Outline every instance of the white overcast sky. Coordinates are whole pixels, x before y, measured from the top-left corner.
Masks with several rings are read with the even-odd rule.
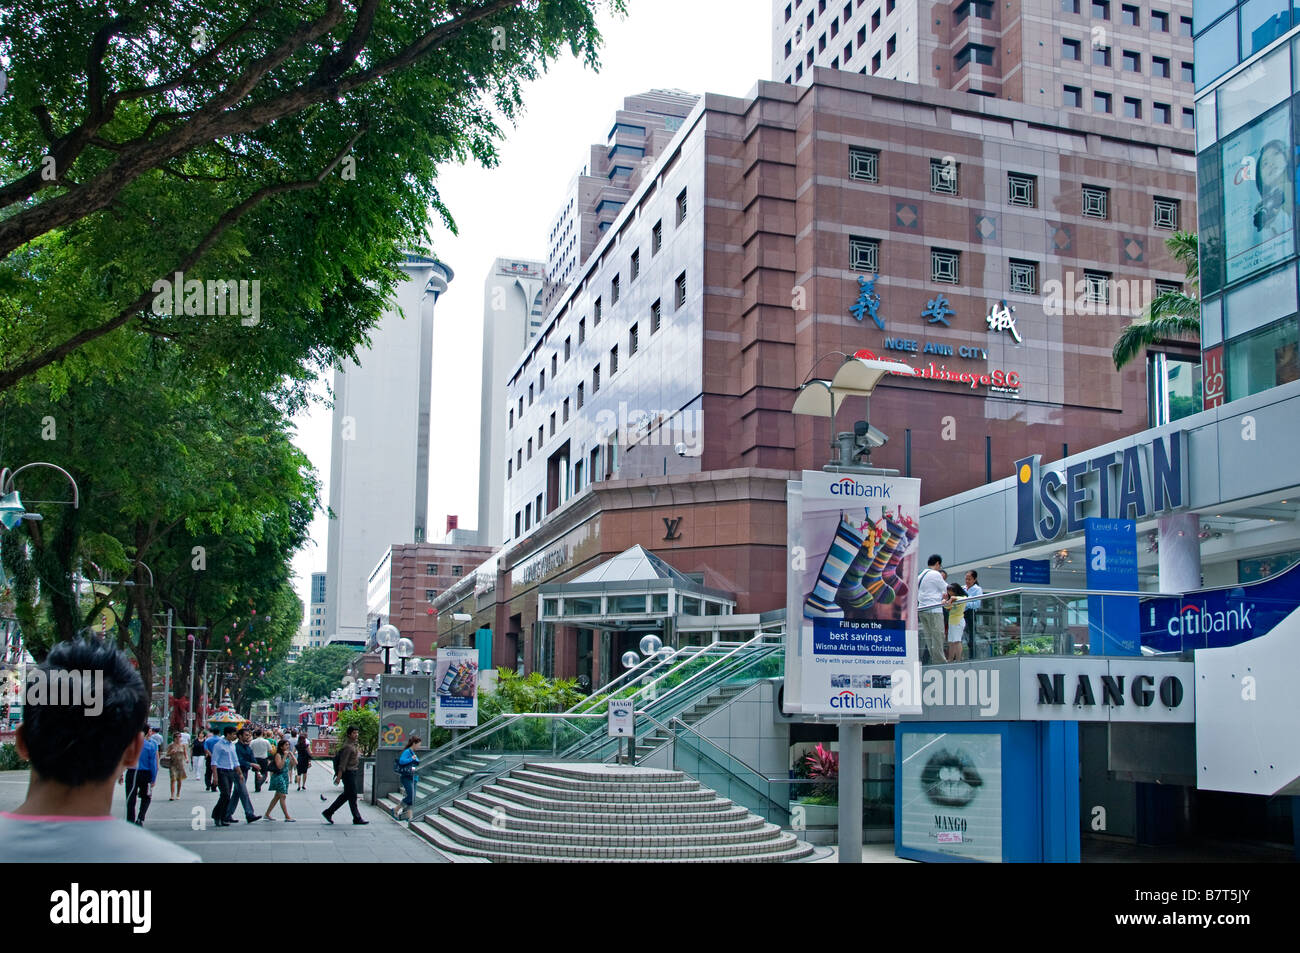
[[[459,514],[461,527],[474,528],[477,523],[479,413],[484,280],[496,257],[545,259],[547,233],[570,179],[586,158],[588,145],[605,141],[614,114],[624,97],[658,87],[743,96],[761,79],[770,79],[771,0],[628,0],[628,13],[620,19],[603,14],[599,26],[605,40],[598,74],[568,55],[524,91],[526,112],[499,145],[500,164],[490,171],[476,165],[443,167],[437,184],[460,229],[457,237],[436,224],[431,231],[433,252],[455,271],[455,278],[435,308],[433,422],[428,537],[440,541],[447,514]],[[328,500],[330,414],[320,409],[297,419],[297,443],[310,458],[324,486],[323,499]],[[311,542],[293,560],[298,594],[306,605],[309,600],[310,573],[326,570],[327,521],[322,514],[313,522]]]

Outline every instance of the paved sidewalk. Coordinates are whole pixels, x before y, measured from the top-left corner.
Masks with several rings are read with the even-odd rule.
[[[335,825],[328,825],[319,813],[328,805],[319,799],[322,792],[332,802],[342,788],[332,786],[327,772],[313,769],[309,774],[309,791],[297,792],[291,782],[288,808],[296,823],[285,823],[278,805],[275,821],[260,820],[250,825],[245,822],[242,807],[236,809],[237,824],[224,828],[213,827],[210,816],[218,795],[204,791],[203,782],[192,777],[184,782],[181,800],[169,802],[166,770],[161,771],[144,827],[200,855],[205,862],[300,863],[394,862],[441,863],[447,860],[419,837],[386,816],[379,808],[360,802],[363,818],[372,822],[365,826],[353,826],[346,806],[334,815]],[[12,810],[25,799],[28,771],[0,771],[0,810]],[[264,785],[261,793],[254,793],[250,784],[250,797],[258,813],[263,812],[272,795]],[[124,785],[116,786],[112,813],[125,819]]]

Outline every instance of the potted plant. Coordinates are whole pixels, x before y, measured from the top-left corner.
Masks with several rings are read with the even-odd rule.
[[[835,827],[838,820],[838,777],[839,771],[838,754],[831,751],[819,742],[813,750],[800,759],[796,772],[814,783],[800,786],[803,792],[791,805],[792,817],[800,817],[804,828]]]

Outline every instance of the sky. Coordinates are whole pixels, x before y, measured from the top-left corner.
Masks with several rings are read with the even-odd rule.
[[[498,145],[500,163],[491,170],[473,164],[443,167],[437,185],[459,228],[454,236],[439,223],[430,224],[431,249],[456,275],[435,306],[432,446],[449,450],[435,455],[431,465],[428,538],[441,541],[446,514],[459,514],[461,528],[477,528],[479,418],[484,281],[498,256],[545,260],[547,233],[571,178],[586,159],[589,145],[605,141],[614,114],[626,96],[654,89],[678,89],[697,94],[747,95],[760,79],[770,79],[771,0],[628,0],[626,16],[615,18],[606,11],[598,22],[604,41],[598,74],[567,55],[524,91],[525,113]],[[322,483],[322,500],[329,500],[330,411],[318,407],[295,419],[296,444],[308,455]],[[305,608],[310,599],[310,573],[325,571],[328,522],[322,513],[313,523],[310,543],[294,557],[295,586]]]

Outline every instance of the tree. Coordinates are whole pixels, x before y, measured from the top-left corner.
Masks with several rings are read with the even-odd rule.
[[[0,15],[0,51],[10,63],[8,93],[0,102],[0,301],[0,392],[36,374],[56,392],[95,368],[131,369],[108,339],[124,328],[181,345],[195,372],[219,377],[233,366],[264,383],[305,380],[314,371],[356,354],[399,278],[403,253],[421,247],[429,207],[455,228],[436,186],[437,166],[447,161],[494,163],[502,122],[513,122],[522,108],[522,88],[567,49],[593,67],[597,62],[596,0],[318,0],[285,6],[253,0],[147,2],[13,0]],[[211,289],[176,315],[156,285],[179,272],[185,280],[260,282],[260,314],[217,315]],[[624,0],[604,0],[621,13]]]
[[[1113,358],[1118,371],[1152,346],[1172,339],[1193,336],[1200,338],[1200,319],[1198,239],[1196,233],[1178,232],[1166,240],[1166,245],[1175,259],[1185,267],[1189,290],[1166,291],[1153,297],[1144,317],[1134,321],[1123,329],[1113,348]]]
[[[340,687],[347,667],[356,657],[356,650],[344,645],[327,645],[317,648],[310,648],[303,651],[295,663],[280,662],[275,671],[275,679],[298,695],[305,695],[312,698],[327,697],[331,691]]]
[[[349,728],[354,727],[359,729],[358,745],[360,753],[364,758],[373,754],[378,744],[378,716],[375,710],[369,707],[361,709],[351,709],[340,712],[334,728],[335,734],[342,739]]]

